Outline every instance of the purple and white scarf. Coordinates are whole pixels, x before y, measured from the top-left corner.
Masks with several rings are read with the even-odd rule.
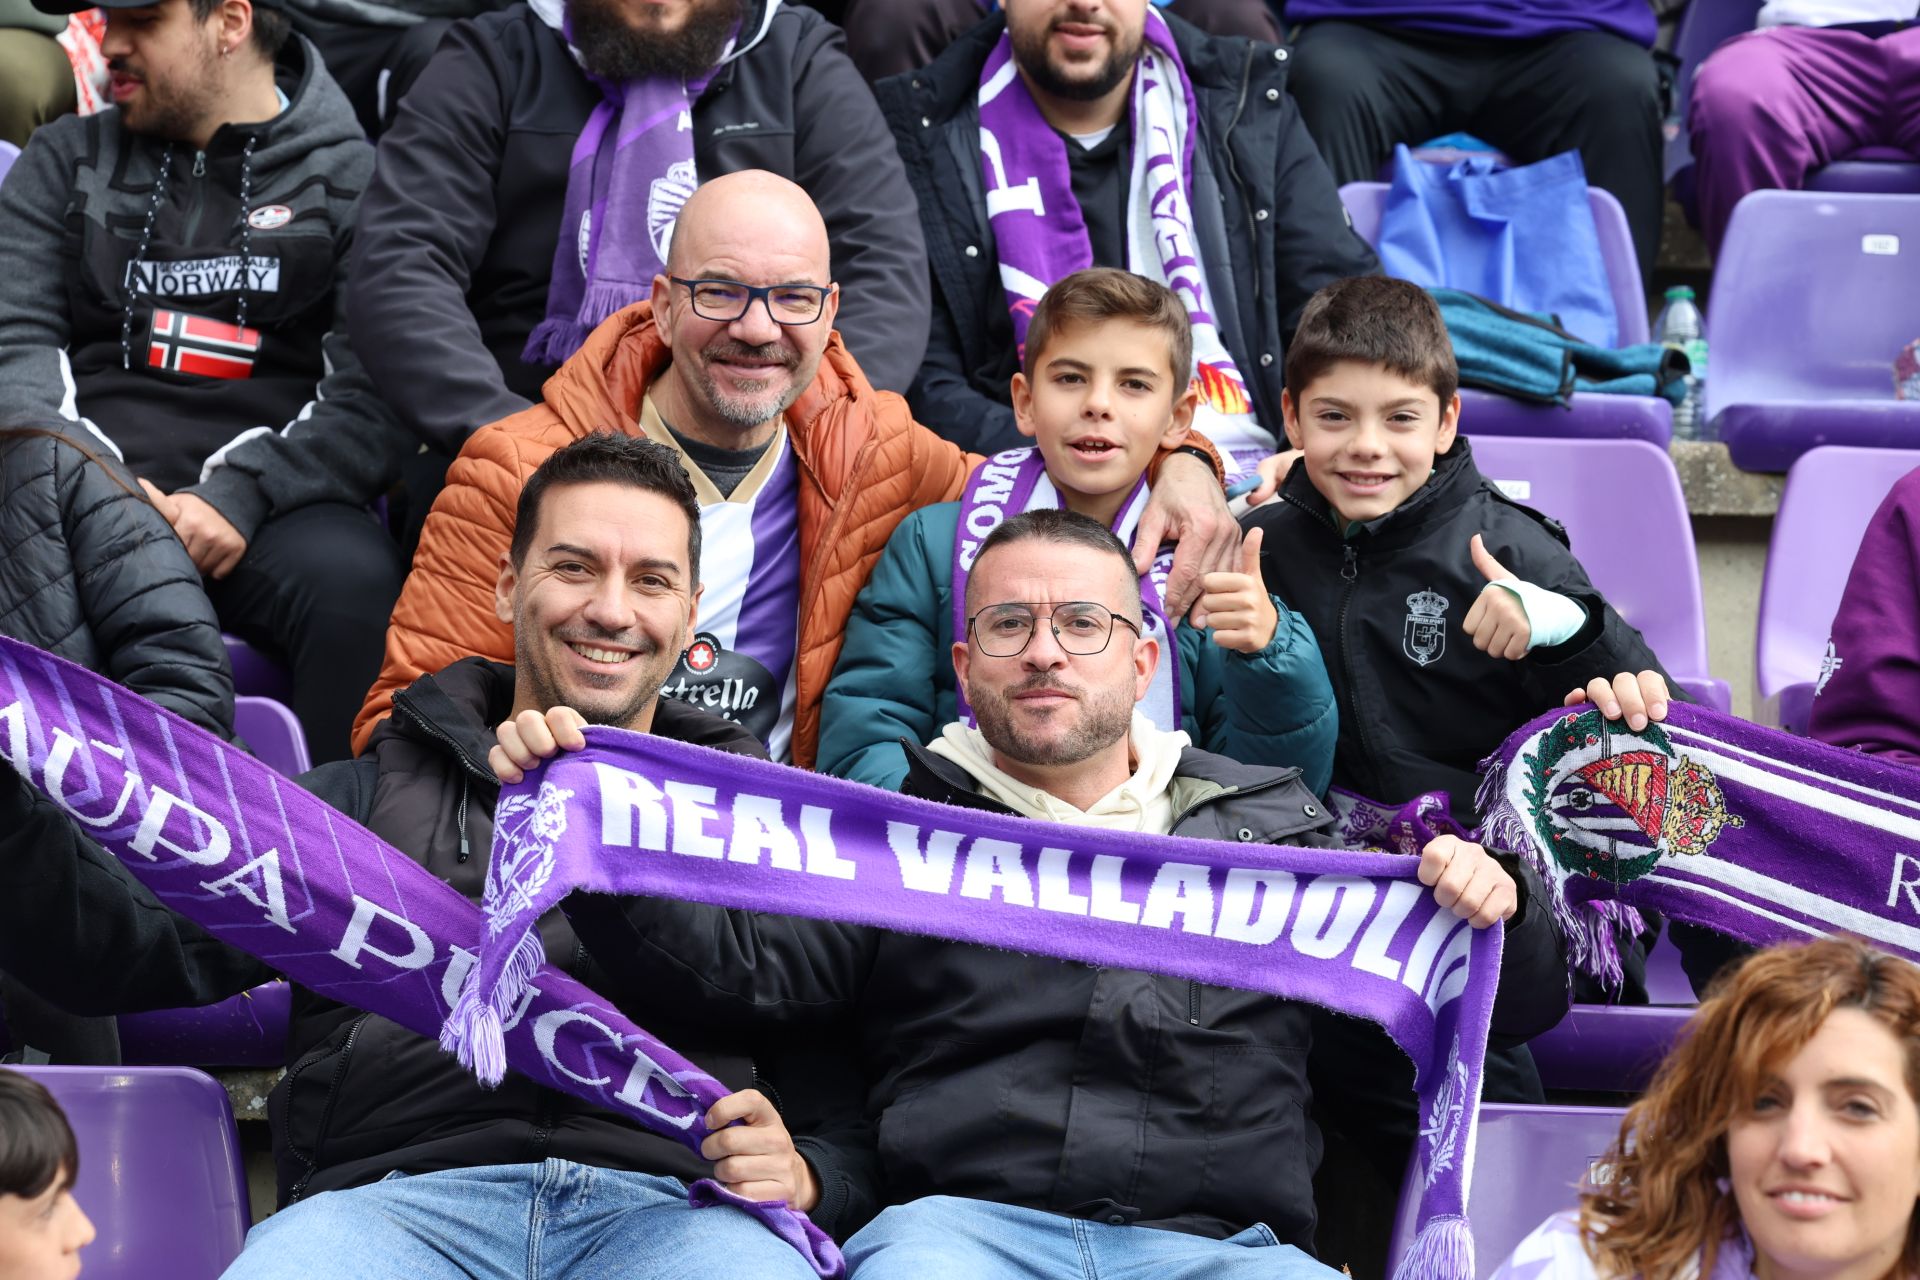
[[[756,760],[615,729],[590,728],[587,749],[557,757],[500,796],[483,910],[323,802],[241,752],[113,683],[37,649],[0,638],[0,754],[173,908],[315,991],[444,1039],[483,1080],[498,1081],[510,1065],[537,1082],[607,1106],[696,1150],[706,1133],[701,1116],[726,1089],[539,956],[536,920],[573,890],[643,894],[906,930],[1101,965],[1146,969],[1325,1005],[1379,1022],[1415,1062],[1428,1178],[1421,1199],[1422,1230],[1402,1280],[1465,1280],[1473,1274],[1464,1209],[1482,1064],[1502,948],[1500,930],[1475,931],[1433,901],[1409,857],[1281,848],[1074,828],[921,801]],[[801,1250],[822,1276],[839,1275],[843,1262],[829,1239],[785,1205],[744,1203],[709,1181],[694,1188],[694,1204],[737,1203]]]
[[[595,327],[617,311],[648,296],[655,276],[662,274],[678,212],[697,186],[691,108],[719,67],[736,55],[737,32],[726,41],[719,64],[699,76],[683,81],[657,77],[617,84],[583,72],[602,94],[573,146],[561,223],[554,253],[546,312],[525,343],[521,359],[533,365],[557,366],[571,356]],[[577,64],[581,58],[573,42],[572,23],[560,0],[534,4],[535,13],[562,35]],[[780,1],[769,0],[768,17]]]
[[[956,532],[951,582],[954,639],[963,643],[967,635],[966,586],[977,553],[985,538],[1010,517],[1032,510],[1059,508],[1062,504],[1037,447],[1006,450],[983,461],[973,470],[963,495]],[[1138,708],[1156,727],[1171,733],[1181,730],[1180,670],[1173,623],[1165,614],[1165,589],[1174,558],[1171,546],[1161,550],[1139,582],[1146,634],[1159,642],[1161,654],[1148,694]],[[1129,547],[1150,496],[1147,481],[1141,476],[1109,527]],[[963,687],[956,687],[957,717],[971,728],[975,722]]]
[[[1215,443],[1233,471],[1245,470],[1275,449],[1275,436],[1255,418],[1245,382],[1220,334],[1194,229],[1191,204],[1196,105],[1192,88],[1165,20],[1149,6],[1131,93],[1132,165],[1128,190],[1127,269],[1165,284],[1187,307],[1193,335],[1194,383],[1200,401],[1194,424]],[[1016,68],[1010,35],[1004,31],[983,66],[979,94],[981,156],[989,221],[995,238],[1000,274],[1019,350],[1023,353],[1032,312],[1049,286],[1073,272],[1095,265],[1084,217],[1073,195],[1066,143],[1044,119]]]
[[[1526,854],[1547,884],[1551,905],[1568,934],[1572,962],[1606,982],[1620,982],[1615,926],[1627,909],[1647,909],[1758,945],[1843,932],[1920,963],[1920,769],[1801,738],[1693,705],[1673,704],[1666,721],[1637,733],[1585,706],[1555,713],[1518,730],[1485,765],[1479,803],[1489,843]]]

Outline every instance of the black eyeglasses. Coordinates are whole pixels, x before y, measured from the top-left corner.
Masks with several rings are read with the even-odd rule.
[[[825,301],[832,287],[803,284],[752,286],[736,281],[721,279],[692,279],[669,277],[670,281],[689,290],[695,314],[711,322],[732,323],[742,318],[755,301],[763,301],[771,319],[782,326],[804,326],[815,322],[822,316]]]
[[[1110,642],[1115,622],[1129,627],[1138,637],[1141,627],[1097,602],[1054,602],[1046,614],[1039,614],[1034,607],[1023,603],[998,604],[981,609],[968,620],[968,634],[987,657],[1013,657],[1022,654],[1033,638],[1039,617],[1048,617],[1053,634],[1062,651],[1075,656],[1091,656],[1103,652]]]

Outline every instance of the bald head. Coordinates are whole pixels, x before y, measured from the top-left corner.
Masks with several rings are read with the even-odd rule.
[[[810,280],[824,283],[831,278],[830,252],[824,219],[805,190],[788,179],[766,171],[748,170],[718,176],[702,184],[685,203],[676,222],[668,259],[669,273],[685,277],[716,274],[702,264],[727,263],[785,264],[766,280]],[[750,277],[730,271],[718,273],[737,280]],[[783,276],[778,273],[790,268],[804,268]]]
[[[770,441],[781,417],[814,380],[832,334],[839,301],[825,224],[806,191],[787,179],[762,171],[742,171],[713,178],[700,186],[682,207],[672,235],[666,273],[653,279],[653,316],[672,351],[672,363],[650,391],[661,414],[680,433],[722,448],[743,449]],[[740,312],[741,289],[703,285],[703,295],[717,293],[728,301],[696,303],[689,281],[730,282],[750,290]]]

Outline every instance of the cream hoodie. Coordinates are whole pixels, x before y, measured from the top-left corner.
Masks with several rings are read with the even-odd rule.
[[[1122,831],[1168,834],[1175,814],[1168,790],[1182,752],[1191,741],[1185,731],[1163,732],[1136,710],[1129,735],[1136,768],[1132,776],[1085,811],[1011,777],[993,763],[991,750],[979,730],[957,721],[946,725],[940,738],[929,744],[929,751],[961,766],[977,781],[982,792],[1026,817]]]

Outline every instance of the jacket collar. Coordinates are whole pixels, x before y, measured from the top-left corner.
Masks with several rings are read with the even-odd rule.
[[[617,427],[633,431],[646,390],[660,377],[671,361],[671,351],[652,316],[650,301],[640,301],[616,313],[594,329],[583,344],[543,385],[543,400],[576,437]],[[837,330],[832,333],[813,380],[784,416],[798,450],[803,448],[806,425],[838,401],[871,401],[877,394],[845,346]]]
[[[491,781],[494,776],[486,758],[496,739],[493,727],[511,715],[516,681],[514,667],[476,657],[458,661],[436,674],[424,675],[393,697],[396,714],[379,723],[370,741],[370,748],[388,736],[434,744],[454,755],[468,771]],[[681,701],[663,698],[657,700],[651,733],[659,737],[765,759],[765,749],[743,726]]]
[[[958,763],[904,737],[899,740],[907,756],[908,773],[899,790],[904,794],[949,805],[1001,813],[1012,812],[1004,805],[977,792],[975,779]],[[1248,765],[1190,746],[1182,750],[1174,779],[1206,783],[1226,791],[1244,790],[1283,778],[1297,776],[1300,770]]]
[[[1434,523],[1447,519],[1480,487],[1481,476],[1473,460],[1468,438],[1458,435],[1448,453],[1436,456],[1433,477],[1401,506],[1348,532],[1348,536],[1362,546],[1391,547],[1409,542]],[[1313,486],[1302,465],[1291,469],[1281,491],[1282,499],[1318,517],[1339,540],[1339,518],[1325,497]]]

